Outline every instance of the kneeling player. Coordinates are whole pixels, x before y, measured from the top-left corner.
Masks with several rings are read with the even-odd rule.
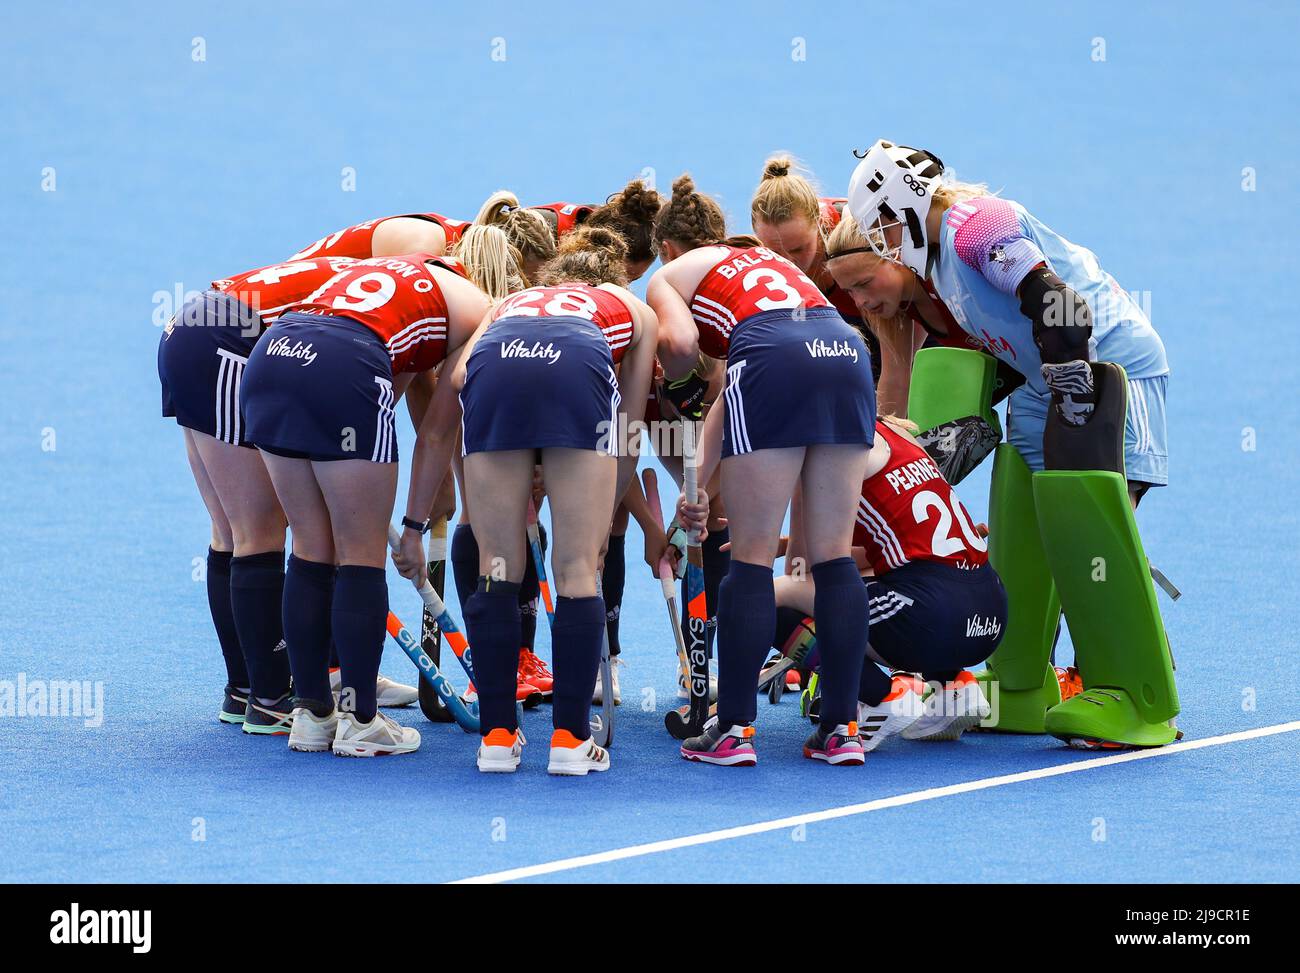
[[[988,562],[987,545],[962,504],[928,455],[900,421],[889,417],[878,422],[854,527],[854,556],[866,576],[869,600],[869,658],[893,669],[919,673],[934,688],[922,703],[915,680],[890,676],[874,665],[864,665],[859,691],[858,727],[865,751],[874,750],[886,737],[900,733],[906,738],[925,740],[955,739],[989,715],[989,705],[968,667],[983,662],[995,650],[1005,625],[1007,602],[1002,583]],[[816,585],[805,575],[788,575],[777,580],[777,605],[811,615]]]

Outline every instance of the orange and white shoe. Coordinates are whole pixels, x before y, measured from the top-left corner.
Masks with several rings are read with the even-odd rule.
[[[802,692],[802,680],[801,675],[797,669],[792,667],[785,673],[785,692],[794,693]]]
[[[890,737],[902,734],[925,715],[923,698],[924,684],[911,674],[894,674],[892,681],[891,692],[878,704],[873,706],[859,701],[857,726],[864,753],[872,752]]]
[[[532,704],[540,703],[541,694],[535,686],[522,680],[517,680],[516,693],[516,701],[525,703],[527,708],[531,708]],[[461,700],[467,704],[472,704],[478,702],[478,695],[476,687],[471,680]]]
[[[1079,670],[1075,666],[1065,667],[1056,666],[1055,670],[1058,681],[1062,703],[1070,699],[1082,692],[1084,688]]]
[[[610,762],[608,752],[594,743],[591,739],[579,740],[569,731],[557,728],[552,734],[548,772],[553,775],[576,776],[584,776],[593,771],[602,772],[610,769]]]
[[[546,663],[530,650],[523,647],[520,652],[517,677],[520,684],[532,686],[546,699],[552,698],[554,678]]]
[[[901,734],[905,739],[929,741],[958,739],[962,733],[978,724],[990,715],[991,709],[978,681],[972,673],[963,670],[956,679],[933,691],[925,698],[923,715]]]
[[[514,773],[520,763],[523,745],[526,741],[521,730],[510,731],[500,727],[490,731],[481,741],[477,755],[477,766],[481,773]]]

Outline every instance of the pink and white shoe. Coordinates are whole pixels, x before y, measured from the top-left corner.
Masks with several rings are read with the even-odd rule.
[[[858,731],[856,721],[845,724],[841,724],[829,729],[820,724],[805,742],[803,748],[803,755],[808,758],[825,762],[831,765],[863,765],[865,758],[865,752]]]
[[[684,741],[679,752],[687,760],[725,766],[756,766],[757,758],[753,743],[755,731],[752,726],[729,725],[723,728],[715,715],[707,721],[701,734]]]

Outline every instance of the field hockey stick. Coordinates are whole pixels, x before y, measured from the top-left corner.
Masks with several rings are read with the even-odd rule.
[[[674,739],[683,740],[701,733],[709,713],[709,670],[706,637],[707,614],[701,543],[698,531],[692,530],[688,536],[685,593],[688,616],[689,640],[687,653],[689,702],[686,707],[670,710],[665,716],[665,726]],[[692,421],[686,419],[683,423],[684,470],[684,494],[689,503],[698,503],[698,458],[696,454],[696,428]]]
[[[816,646],[816,637],[812,629],[801,623],[791,634],[780,651],[780,655],[769,661],[760,672],[758,687],[759,692],[767,691],[769,702],[776,704],[785,690],[785,673],[797,666],[804,666]]]
[[[480,733],[480,723],[477,715],[470,710],[434,662],[391,610],[387,617],[387,630],[419,670],[422,681],[428,683],[440,700],[443,707],[453,720],[467,732]]]
[[[685,673],[689,669],[684,638],[681,628],[679,610],[677,605],[675,575],[669,557],[666,552],[660,559],[657,569],[675,643],[681,671]],[[647,468],[643,474],[644,491],[650,511],[658,529],[663,532],[663,514],[657,486],[657,476],[653,468]]]
[[[456,624],[440,596],[427,579],[417,588],[426,610],[433,613],[442,636],[448,642],[470,681],[474,683],[475,678],[470,647],[465,637]],[[389,547],[396,552],[400,546],[400,533],[390,523],[389,528]],[[531,709],[541,702],[541,693],[533,693],[526,702]],[[522,725],[522,707],[517,699],[516,704],[517,720]]]
[[[443,638],[447,641],[471,681],[475,679],[472,664],[472,658],[469,644],[452,618],[442,599],[426,579],[416,588],[427,610],[433,614]],[[395,552],[400,549],[401,536],[397,529],[390,523],[388,533],[389,546]]]
[[[527,523],[527,535],[534,565],[537,574],[539,587],[548,620],[549,627],[554,628],[554,604],[545,567],[545,559],[541,547],[538,512],[535,504],[531,497],[528,502]]]
[[[602,623],[602,634],[601,657],[599,672],[602,688],[602,713],[590,720],[592,739],[596,745],[607,749],[612,745],[614,725],[614,698],[608,628]],[[603,600],[603,587],[600,572],[596,573],[596,595]]]
[[[444,597],[447,553],[447,519],[443,517],[433,522],[430,533],[428,557],[428,575],[434,590],[440,597]],[[421,646],[437,666],[441,666],[441,631],[436,617],[429,607],[425,606],[422,612]],[[452,722],[452,716],[442,702],[442,697],[432,690],[429,683],[421,681],[418,687],[420,709],[427,719],[433,722]]]

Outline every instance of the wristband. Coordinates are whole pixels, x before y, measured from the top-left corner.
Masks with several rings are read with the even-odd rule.
[[[422,522],[414,520],[405,516],[402,519],[402,524],[404,528],[414,530],[423,535],[427,533],[430,529],[431,522],[428,518]]]

